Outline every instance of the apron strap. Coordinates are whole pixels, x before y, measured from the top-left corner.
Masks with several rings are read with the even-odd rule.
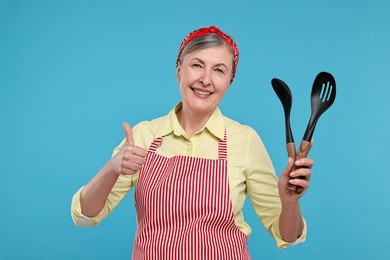
[[[227,143],[226,126],[225,128],[224,134],[224,138],[223,140],[219,140],[218,151],[219,149],[219,159],[222,160],[227,160]]]
[[[159,137],[155,139],[150,146],[148,150],[148,152],[155,153],[157,148],[161,145],[163,138],[161,137]]]

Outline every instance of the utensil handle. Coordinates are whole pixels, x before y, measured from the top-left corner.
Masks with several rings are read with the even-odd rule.
[[[294,159],[294,161],[297,155],[296,152],[296,147],[294,142],[291,142],[286,144],[288,156]]]
[[[290,142],[286,144],[287,152],[289,157],[291,157],[295,162],[295,160],[297,156],[296,147],[294,142]],[[290,183],[287,183],[287,189],[291,191],[296,191],[297,186],[294,185]]]
[[[311,148],[311,142],[304,140],[302,140],[300,145],[296,159],[296,160],[304,158],[306,158]]]
[[[295,150],[295,144],[294,147],[289,142],[287,145],[287,149],[290,158],[291,157],[295,160],[294,161],[304,158],[306,158],[311,148],[311,142],[310,142],[303,140],[302,140],[299,147],[296,157],[294,157],[290,156],[290,154],[293,155],[296,153]],[[286,188],[292,191],[295,191],[296,194],[299,194],[303,192],[303,188],[299,186],[298,186],[288,183]],[[301,168],[294,165],[293,170],[297,170],[297,169]],[[294,153],[291,151],[289,150],[294,149]]]

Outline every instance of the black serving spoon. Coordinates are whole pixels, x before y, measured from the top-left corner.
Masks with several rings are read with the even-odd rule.
[[[275,91],[282,103],[285,110],[286,133],[287,151],[289,156],[296,160],[307,157],[311,147],[311,141],[317,122],[320,117],[334,102],[336,95],[336,85],[334,77],[330,73],[324,72],[320,72],[316,77],[313,84],[311,95],[311,116],[304,135],[299,147],[297,155],[296,152],[294,143],[292,138],[292,144],[287,139],[287,131],[291,132],[289,116],[292,102],[291,92],[286,84],[282,81],[278,79],[273,79],[271,82]],[[302,192],[304,188],[294,185],[288,184],[287,188],[290,190],[294,190],[298,194]],[[297,167],[293,166],[295,170]]]
[[[279,79],[273,78],[271,82],[273,88],[275,92],[279,98],[283,106],[285,118],[286,145],[288,156],[295,160],[297,154],[290,123],[290,115],[292,104],[292,95],[290,90],[286,83]],[[298,187],[292,184],[287,183],[287,188],[292,191],[295,191]]]
[[[283,106],[285,118],[286,141],[286,143],[294,143],[294,141],[290,123],[290,115],[292,104],[292,95],[290,90],[286,83],[279,79],[273,78],[275,79],[272,79],[271,83],[275,92],[279,98]],[[293,152],[294,153],[296,153],[295,148]]]
[[[279,98],[283,106],[285,118],[286,145],[288,156],[294,159],[296,158],[296,149],[290,123],[290,115],[292,104],[292,95],[290,90],[286,83],[279,79],[273,78],[271,82],[273,88],[275,92]],[[289,183],[287,185],[287,189],[294,191],[298,187]]]

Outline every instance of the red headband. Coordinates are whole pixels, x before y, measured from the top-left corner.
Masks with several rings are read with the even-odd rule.
[[[207,28],[201,28],[194,31],[190,33],[186,36],[181,44],[180,48],[176,62],[176,68],[179,64],[179,60],[181,55],[184,48],[189,42],[198,37],[201,36],[214,33],[220,36],[230,47],[234,56],[233,73],[231,81],[232,82],[235,76],[238,62],[239,58],[239,53],[237,45],[231,37],[216,27],[215,26],[211,26]]]

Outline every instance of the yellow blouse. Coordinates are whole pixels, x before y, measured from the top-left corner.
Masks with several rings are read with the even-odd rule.
[[[265,227],[275,240],[279,248],[303,242],[306,236],[306,222],[301,237],[294,243],[288,243],[282,239],[279,230],[279,218],[281,207],[277,184],[278,180],[268,154],[258,134],[248,126],[242,125],[222,115],[221,111],[217,108],[203,128],[189,139],[179,123],[175,112],[181,108],[181,102],[167,115],[150,121],[141,122],[133,128],[133,132],[135,144],[147,150],[155,138],[163,136],[165,142],[156,150],[158,154],[168,157],[182,155],[212,159],[218,159],[218,140],[223,138],[226,126],[229,183],[235,223],[242,232],[249,236],[252,231],[250,227],[244,220],[242,211],[247,194],[257,215]],[[80,195],[83,187],[73,196],[71,212],[74,223],[81,226],[94,226],[101,222],[120,202],[133,186],[137,186],[138,172],[134,175],[128,176],[121,175],[118,179],[107,199],[104,208],[95,218],[89,218],[83,215],[80,204]],[[124,141],[114,149],[113,156],[118,153]]]

